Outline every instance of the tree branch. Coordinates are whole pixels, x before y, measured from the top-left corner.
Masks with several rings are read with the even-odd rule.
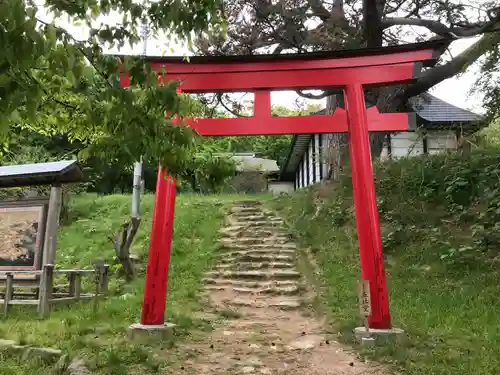
[[[408,87],[403,94],[403,98],[407,99],[422,93],[439,83],[463,71],[467,68],[488,51],[500,43],[500,33],[489,33],[484,35],[475,43],[450,61],[442,65],[433,68],[425,72],[422,78],[421,78],[414,84]]]
[[[438,21],[400,17],[386,18],[382,20],[382,28],[386,29],[392,26],[400,25],[417,26],[424,27],[435,34],[445,37],[461,38],[472,37],[487,32],[494,28],[497,23],[500,22],[500,13],[488,21],[478,25],[470,25],[470,27],[449,27]]]
[[[222,98],[223,93],[219,93],[217,94],[216,94],[218,101],[227,111],[237,117],[241,117],[245,118],[250,117],[238,113],[229,108],[223,101]]]
[[[320,0],[307,0],[307,1],[313,12],[315,16],[319,18],[324,22],[329,20],[330,16],[331,16],[329,11],[325,8]]]

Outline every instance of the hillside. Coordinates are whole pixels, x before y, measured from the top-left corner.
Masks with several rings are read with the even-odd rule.
[[[267,230],[257,228],[258,236],[235,224],[223,231],[230,239],[226,249],[234,258],[221,256],[216,263],[218,233],[224,222],[223,217],[231,211],[240,220],[260,220],[253,206],[229,210],[238,196],[180,196],[177,201],[172,260],[167,301],[167,319],[178,324],[176,349],[133,344],[125,338],[125,327],[138,321],[142,303],[143,271],[136,282],[126,285],[115,276],[112,280],[112,296],[100,303],[96,314],[89,303],[57,308],[46,321],[37,320],[31,310],[15,309],[15,314],[0,323],[0,337],[34,345],[58,347],[69,353],[84,357],[94,374],[140,374],[169,373],[174,369],[180,374],[196,366],[204,366],[214,349],[224,351],[225,364],[234,360],[241,364],[241,371],[253,367],[233,356],[234,347],[249,351],[247,341],[240,341],[240,335],[246,334],[245,318],[231,310],[223,310],[214,326],[196,314],[207,306],[201,290],[228,297],[218,284],[237,285],[238,293],[246,293],[259,282],[241,280],[224,280],[220,275],[233,275],[227,267],[251,269],[250,276],[263,273],[264,258],[273,259],[272,267],[296,267],[319,295],[312,304],[317,314],[282,312],[280,317],[293,316],[309,328],[315,316],[326,316],[331,325],[325,329],[318,322],[316,338],[330,337],[311,350],[328,351],[329,363],[338,364],[337,357],[342,351],[334,341],[339,331],[341,341],[353,345],[365,355],[382,361],[408,375],[495,375],[500,367],[500,330],[497,320],[500,271],[498,267],[500,196],[497,185],[500,179],[500,157],[494,152],[481,151],[468,156],[446,155],[401,160],[376,166],[377,191],[388,277],[393,324],[405,330],[409,338],[405,345],[361,349],[352,342],[352,328],[360,324],[357,302],[356,283],[360,276],[355,223],[353,216],[351,183],[347,172],[339,183],[319,185],[281,198],[255,197],[264,203],[262,214],[272,207],[285,221],[293,241],[283,235],[266,237]],[[113,265],[114,251],[108,238],[128,218],[131,196],[108,196],[82,195],[72,199],[68,222],[63,226],[58,247],[58,263],[63,267],[89,267],[96,258],[103,258]],[[153,196],[144,196],[142,207],[144,220],[133,249],[145,265],[150,232]],[[273,328],[253,337],[257,349],[265,341],[276,349],[277,337],[309,337],[306,329],[301,333],[293,324],[283,330],[273,323]],[[18,374],[49,375],[54,370],[10,360],[3,360],[2,374]],[[275,293],[288,293],[291,300],[307,290],[306,284],[283,280],[286,285],[261,298],[260,302],[274,301]],[[358,372],[364,365],[364,361],[344,359],[342,370],[354,364]],[[270,247],[250,256],[246,248],[233,250],[242,246]],[[291,263],[295,247],[298,243],[299,258],[296,265]],[[202,278],[208,274],[220,276],[207,285]],[[335,367],[318,360],[327,375]],[[209,373],[219,375],[220,368],[211,363]],[[312,254],[317,267],[316,273],[307,254]],[[245,261],[238,260],[235,253],[242,253]],[[268,241],[282,241],[288,245],[272,244]],[[298,363],[296,359],[288,358],[289,363]],[[285,275],[298,276],[294,270]],[[270,356],[263,352],[262,361]],[[240,329],[229,329],[234,323]]]
[[[0,322],[0,339],[11,339],[24,344],[59,348],[72,355],[84,356],[94,374],[142,374],[155,373],[164,366],[165,361],[158,358],[158,353],[154,353],[146,347],[129,343],[125,338],[126,326],[139,321],[142,301],[143,277],[129,285],[125,285],[114,274],[111,279],[111,297],[100,303],[96,314],[91,303],[74,304],[60,307],[45,320],[38,320],[34,309],[15,308],[9,319]],[[219,196],[202,198],[183,196],[177,200],[174,240],[167,303],[167,319],[178,324],[177,335],[184,336],[188,329],[204,325],[192,317],[199,306],[199,294],[203,272],[210,267],[214,252],[217,231],[222,222],[225,200]],[[130,210],[130,196],[118,195],[99,197],[92,195],[83,195],[72,199],[69,222],[62,227],[58,245],[57,264],[64,268],[90,268],[94,259],[103,258],[110,264],[114,264],[114,250],[108,236],[113,234],[126,220]],[[153,196],[145,196],[142,203],[143,222],[132,250],[142,258],[141,264],[145,265],[148,246],[153,202]],[[1,374],[23,375],[27,373],[34,375],[54,374],[53,370],[36,365],[25,364],[21,365],[15,360],[2,361]],[[117,266],[112,266],[112,272],[116,271]]]
[[[482,152],[465,157],[458,155],[445,155],[404,160],[376,166],[377,194],[382,227],[393,324],[406,330],[411,340],[404,346],[378,349],[371,353],[398,366],[404,374],[419,375],[436,375],[497,374],[500,367],[500,330],[496,311],[500,310],[499,261],[500,196],[498,188],[500,179],[500,157],[497,152]],[[352,196],[350,180],[347,174],[339,184],[319,186],[273,201],[273,205],[287,221],[294,236],[304,248],[310,249],[319,267],[318,288],[323,309],[334,321],[345,341],[351,341],[351,329],[360,324],[357,304],[356,283],[360,276],[355,224],[352,209]]]

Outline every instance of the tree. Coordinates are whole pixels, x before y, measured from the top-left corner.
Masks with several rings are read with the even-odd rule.
[[[204,143],[209,144],[219,152],[253,152],[260,155],[261,157],[276,160],[280,167],[285,160],[290,147],[291,135],[279,135],[275,136],[249,136],[227,137],[204,137]],[[304,116],[316,112],[320,110],[319,105],[310,105],[300,107],[293,109],[283,106],[277,105],[273,105],[271,111],[273,116],[281,117],[292,116]],[[231,113],[240,116],[250,116],[250,113],[243,113],[240,103],[231,102],[235,106],[230,109]],[[217,97],[212,98],[212,104],[217,102]],[[231,99],[225,96],[223,100],[227,101]],[[251,105],[246,109],[252,110]]]
[[[476,42],[460,54],[442,61],[436,67],[429,69],[413,84],[372,90],[368,93],[381,112],[408,111],[408,99],[422,93],[442,81],[462,72],[481,57],[491,55],[497,56],[500,40],[500,8],[497,1],[473,0],[292,0],[281,1],[261,0],[235,0],[225,5],[229,23],[227,39],[201,34],[194,45],[199,53],[210,55],[223,54],[245,54],[299,52],[367,47],[377,47],[438,38],[454,39],[479,36]],[[341,93],[329,90],[318,96],[303,92],[298,93],[304,97],[317,98],[335,95],[329,102],[329,109],[343,105]],[[385,134],[371,134],[372,152],[376,158],[382,150]],[[333,147],[340,147],[346,141],[340,134],[335,140]]]
[[[0,47],[2,51],[0,58],[0,125],[4,129],[13,125],[37,128],[48,133],[66,133],[73,139],[88,141],[99,146],[96,150],[111,157],[117,153],[125,153],[131,161],[138,160],[140,155],[156,158],[173,173],[181,171],[193,142],[193,132],[187,128],[173,125],[165,113],[189,113],[190,102],[175,93],[175,83],[158,85],[157,76],[143,60],[133,57],[120,59],[103,53],[103,48],[135,43],[139,40],[138,25],[147,22],[153,33],[165,31],[174,36],[189,38],[192,32],[205,31],[216,34],[223,31],[221,0],[198,0],[183,2],[176,0],[135,2],[131,1],[97,0],[68,1],[62,0],[47,0],[43,6],[29,0],[0,1]],[[66,18],[88,31],[88,35],[84,40],[75,39],[61,21]],[[122,90],[119,80],[120,72],[131,75],[131,89]],[[41,15],[48,12],[50,20]],[[108,16],[108,22],[101,21]]]

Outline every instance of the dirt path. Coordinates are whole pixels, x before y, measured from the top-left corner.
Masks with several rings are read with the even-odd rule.
[[[325,334],[326,326],[311,316],[301,307],[308,297],[308,293],[295,266],[295,245],[288,240],[281,220],[264,209],[257,202],[244,201],[235,203],[228,218],[228,225],[221,230],[222,240],[221,257],[216,267],[206,275],[205,287],[211,303],[215,310],[228,316],[207,338],[200,342],[188,345],[193,357],[185,361],[177,374],[214,375],[270,374],[304,375],[383,374],[382,370],[372,363],[368,364],[357,360],[340,345]]]

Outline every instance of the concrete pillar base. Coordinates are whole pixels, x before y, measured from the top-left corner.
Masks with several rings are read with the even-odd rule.
[[[398,328],[386,329],[374,329],[370,328],[368,332],[365,327],[358,327],[354,329],[354,335],[357,341],[364,346],[372,346],[376,344],[391,343],[397,342],[398,343],[402,343],[405,339],[404,330]]]
[[[145,325],[138,323],[130,325],[127,332],[129,339],[134,341],[161,342],[169,344],[172,344],[174,339],[174,332],[175,324],[170,323],[166,323],[162,325]]]

